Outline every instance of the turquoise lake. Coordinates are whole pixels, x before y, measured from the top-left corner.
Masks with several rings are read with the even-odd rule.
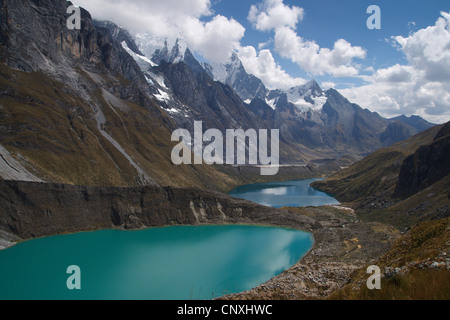
[[[326,193],[313,189],[310,185],[312,182],[321,180],[323,179],[306,179],[300,180],[278,182],[272,182],[239,186],[228,194],[233,197],[248,200],[266,206],[278,208],[285,207],[302,207],[311,206],[334,205],[340,204],[337,200]]]
[[[182,226],[130,231],[108,230],[49,237],[23,242],[0,252],[0,300],[7,300],[147,300],[200,300],[211,299],[225,294],[243,291],[255,287],[294,265],[312,248],[313,238],[309,233],[279,228],[234,225],[236,226]],[[66,283],[71,274],[66,274],[67,268],[73,264],[80,268],[80,278],[81,290],[69,290]]]

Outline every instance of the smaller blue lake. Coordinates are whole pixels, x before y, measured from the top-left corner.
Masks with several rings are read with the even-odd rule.
[[[229,193],[230,196],[251,201],[263,205],[276,208],[287,207],[304,207],[311,206],[334,205],[340,204],[337,200],[326,193],[314,189],[309,185],[314,182],[322,180],[324,179],[305,179],[303,180],[299,180],[279,182],[274,182],[255,184],[240,186]]]

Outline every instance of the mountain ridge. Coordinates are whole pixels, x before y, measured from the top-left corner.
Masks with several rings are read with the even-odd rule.
[[[290,156],[282,155],[283,161],[288,162],[307,162],[330,158],[347,165],[363,157],[379,148],[398,142],[419,132],[423,127],[418,128],[402,123],[403,118],[391,121],[361,108],[342,97],[338,91],[334,90],[323,91],[316,81],[312,80],[302,86],[298,86],[285,91],[279,90],[267,90],[261,80],[246,72],[244,67],[237,54],[233,54],[229,63],[223,64],[198,63],[193,56],[185,42],[181,47],[178,39],[171,50],[166,39],[164,45],[160,45],[163,49],[156,49],[153,56],[150,50],[146,50],[149,59],[155,58],[157,62],[164,61],[175,64],[184,62],[196,75],[204,72],[215,81],[231,87],[244,103],[250,111],[255,113],[268,126],[279,129],[284,139],[291,147]],[[139,45],[143,48],[147,48],[143,37],[138,35]],[[175,111],[178,107],[169,105],[166,109]],[[267,110],[267,106],[272,108],[278,116]],[[153,43],[152,37],[147,35],[148,42]],[[182,127],[189,125],[181,122]],[[432,127],[429,122],[425,127]],[[195,105],[188,106],[195,109]],[[260,106],[255,110],[255,105]]]

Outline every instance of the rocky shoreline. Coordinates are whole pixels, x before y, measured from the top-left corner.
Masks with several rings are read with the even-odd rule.
[[[315,240],[313,247],[307,255],[290,269],[252,290],[234,295],[222,297],[221,299],[246,300],[259,299],[322,299],[349,282],[352,272],[374,261],[387,251],[390,245],[398,236],[395,229],[376,223],[360,222],[351,210],[331,206],[323,207],[274,209],[231,197],[224,194],[196,189],[187,189],[154,187],[124,188],[88,187],[43,183],[8,181],[0,181],[0,205],[3,209],[0,213],[0,246],[6,248],[18,241],[59,234],[114,228],[131,230],[143,228],[176,225],[247,224],[292,228],[312,233]]]
[[[310,300],[325,299],[333,293],[348,284],[353,273],[362,268],[370,265],[374,262],[389,249],[391,244],[399,237],[398,230],[378,223],[370,223],[360,222],[352,212],[343,208],[338,208],[330,206],[322,207],[296,208],[286,208],[285,210],[293,215],[307,216],[315,220],[312,230],[315,242],[311,250],[297,264],[265,283],[249,291],[227,296],[220,298],[227,300]]]

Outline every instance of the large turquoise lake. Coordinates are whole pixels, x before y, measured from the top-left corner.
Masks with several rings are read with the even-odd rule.
[[[311,206],[334,205],[340,204],[336,199],[325,193],[314,189],[310,185],[311,183],[323,179],[306,179],[302,180],[298,180],[279,182],[272,182],[239,186],[228,194],[233,197],[248,200],[266,206],[278,208],[285,207],[302,207]]]
[[[230,226],[182,226],[130,231],[108,230],[50,237],[23,242],[0,252],[0,300],[73,300],[77,299],[92,300],[195,300],[211,299],[227,294],[248,290],[263,283],[289,268],[302,258],[312,248],[313,240],[311,234],[299,231],[279,228],[234,225]],[[292,206],[296,207],[339,204],[334,198],[309,186],[316,179],[257,184],[238,187],[229,194],[234,197],[241,198],[272,207]],[[81,290],[69,290],[66,283],[71,274],[66,273],[68,267],[73,265],[80,267]]]
[[[74,300],[78,299],[95,300],[168,300],[211,299],[225,294],[238,292],[250,289],[266,281],[290,267],[312,248],[313,240],[310,234],[298,231],[279,228],[248,226],[181,226],[131,231],[108,230],[50,237],[22,242],[13,247],[0,252],[0,300],[49,300]],[[68,267],[76,264],[80,269],[81,290],[69,290],[66,283],[71,274],[66,273]]]

